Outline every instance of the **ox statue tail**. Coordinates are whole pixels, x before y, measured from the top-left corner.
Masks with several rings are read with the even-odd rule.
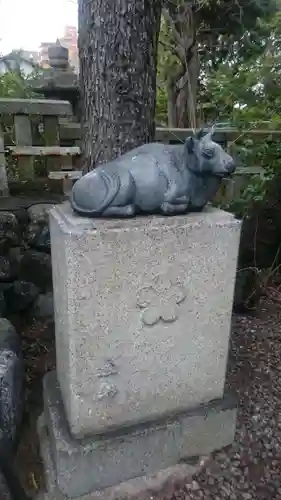
[[[72,191],[70,200],[72,207],[75,211],[81,215],[86,216],[92,217],[101,215],[111,204],[117,195],[121,185],[118,173],[112,172],[108,173],[103,169],[99,169],[96,173],[96,182],[104,184],[106,193],[102,201],[93,209],[93,199],[89,199],[89,209],[87,206],[87,198],[91,196],[90,193],[87,193],[87,187],[88,181],[87,177],[96,172],[92,172],[80,178],[74,185]],[[81,207],[81,203],[77,204],[75,199],[77,194],[79,195],[79,200],[84,199],[84,207]]]

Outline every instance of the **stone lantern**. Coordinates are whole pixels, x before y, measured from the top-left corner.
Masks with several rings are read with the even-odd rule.
[[[35,93],[43,94],[45,98],[50,99],[66,100],[70,102],[72,106],[74,116],[79,120],[80,116],[79,110],[80,98],[78,75],[74,72],[69,63],[69,52],[67,48],[62,46],[58,39],[56,43],[51,45],[48,50],[49,64],[49,68],[43,70],[41,74],[34,80],[32,86]]]
[[[56,69],[61,70],[65,70],[65,71],[69,69],[69,52],[67,48],[61,45],[58,39],[57,39],[56,43],[52,45],[49,46],[48,50],[48,54],[50,67]]]

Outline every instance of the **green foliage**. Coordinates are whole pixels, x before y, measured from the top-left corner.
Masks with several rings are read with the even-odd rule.
[[[276,0],[195,0],[191,2],[184,0],[166,0],[167,4],[179,9],[185,3],[192,5],[193,15],[193,21],[196,25],[197,43],[200,54],[200,87],[200,103],[204,108],[208,103],[207,96],[204,90],[204,85],[208,79],[210,72],[217,71],[221,64],[232,66],[227,69],[226,65],[221,72],[227,71],[231,74],[231,69],[235,68],[249,60],[260,57],[266,48],[268,39],[274,26],[269,21],[277,10]],[[178,43],[177,37],[173,36],[173,31],[169,22],[163,15],[160,30],[158,54],[158,86],[164,89],[167,85],[169,77],[177,74],[181,75],[181,70],[183,62],[179,55],[182,50]],[[181,37],[183,29],[188,31],[188,23],[183,23],[176,26]],[[158,99],[163,100],[163,92],[158,91]]]
[[[277,4],[276,0],[198,0],[194,3],[200,6],[197,12],[197,21],[199,29],[198,34],[202,57],[202,62],[214,68],[219,64],[226,61],[230,61],[238,63],[245,60],[254,54],[257,56],[263,51],[266,38],[269,34],[267,23],[276,12],[277,8]]]
[[[0,76],[0,98],[30,98],[35,96],[30,84],[35,75],[35,72],[28,76],[28,77],[17,71],[9,71]]]
[[[230,145],[231,152],[238,157],[242,165],[262,167],[265,173],[263,178],[259,175],[253,176],[249,184],[243,191],[240,198],[230,205],[224,207],[242,216],[248,211],[253,201],[263,200],[267,181],[272,179],[281,165],[281,135],[270,133],[281,128],[281,11],[270,17],[276,8],[276,2],[257,0],[241,0],[233,2],[226,0],[197,0],[195,12],[199,36],[198,41],[201,54],[200,81],[197,110],[202,110],[201,121],[206,124],[214,124],[220,122],[227,122],[240,131],[239,137]],[[164,91],[167,74],[177,72],[179,63],[169,25],[166,21],[162,20],[160,38],[158,79],[160,87],[157,97],[157,112],[163,116],[164,102],[167,97]],[[250,134],[253,129],[265,129],[263,136]]]
[[[280,143],[281,131],[281,54],[280,50],[281,44],[281,13],[277,14],[268,26],[270,32],[264,52],[257,58],[254,54],[238,66],[234,66],[229,62],[222,63],[216,71],[207,76],[203,89],[205,101],[214,103],[213,108],[206,109],[205,120],[211,122],[221,121],[227,119],[234,126],[242,131],[239,137],[232,145],[232,149],[240,158],[242,163],[247,166],[258,166],[263,168],[265,172],[265,177],[255,176],[242,194],[240,200],[236,200],[229,208],[241,215],[247,212],[253,201],[258,201],[264,198],[266,182],[274,177],[277,171],[281,166],[281,147]],[[262,129],[266,132],[261,136],[248,134],[255,129]],[[280,130],[280,135],[272,132]]]
[[[22,73],[18,70],[14,71],[8,71],[0,76],[0,98],[38,98],[38,94],[34,93],[31,84],[33,79],[37,76],[40,70],[36,69],[27,76]],[[6,144],[14,144],[14,128],[13,117],[10,115],[1,116],[1,125],[3,129]],[[9,179],[18,179],[19,173],[17,163],[14,157],[9,156],[7,159],[7,172]],[[31,122],[33,129],[33,137],[37,137],[39,143],[41,137],[38,129],[38,125],[41,121],[41,116],[35,116]],[[37,170],[42,169],[42,164],[45,160],[40,159],[35,161],[35,166]]]

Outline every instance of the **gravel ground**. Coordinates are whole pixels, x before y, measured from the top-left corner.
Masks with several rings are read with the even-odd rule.
[[[235,500],[270,500],[281,499],[281,304],[264,300],[256,317],[234,316],[233,321],[231,347],[227,380],[227,386],[236,392],[239,398],[239,410],[235,443],[228,448],[214,454],[204,470],[182,489],[175,492],[173,496],[163,496],[160,500],[218,500],[222,499]],[[43,325],[36,325],[32,330],[28,329],[23,332],[29,388],[28,414],[18,457],[18,465],[24,483],[30,494],[34,494],[42,483],[42,468],[38,454],[37,438],[35,430],[35,417],[40,413],[42,402],[42,393],[39,382],[45,370],[54,365],[54,354],[53,337]],[[38,339],[39,330],[42,334],[40,341],[32,342],[31,339]]]
[[[198,500],[196,499],[213,500],[227,499],[232,500],[260,500],[281,499],[281,316],[281,308],[278,303],[263,302],[261,306],[257,317],[233,317],[231,348],[228,371],[227,386],[237,393],[239,400],[239,408],[236,437],[233,445],[214,454],[206,469],[195,478],[192,484],[186,486],[186,490],[175,495],[172,499]]]

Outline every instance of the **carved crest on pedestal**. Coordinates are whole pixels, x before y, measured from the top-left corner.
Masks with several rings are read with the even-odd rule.
[[[137,294],[137,306],[142,310],[142,314],[141,318],[144,325],[149,326],[155,325],[161,321],[165,323],[175,322],[177,320],[180,310],[180,304],[186,299],[186,293],[182,283],[178,280],[172,280],[164,276],[157,275],[152,281],[152,283],[147,286],[142,287]]]

